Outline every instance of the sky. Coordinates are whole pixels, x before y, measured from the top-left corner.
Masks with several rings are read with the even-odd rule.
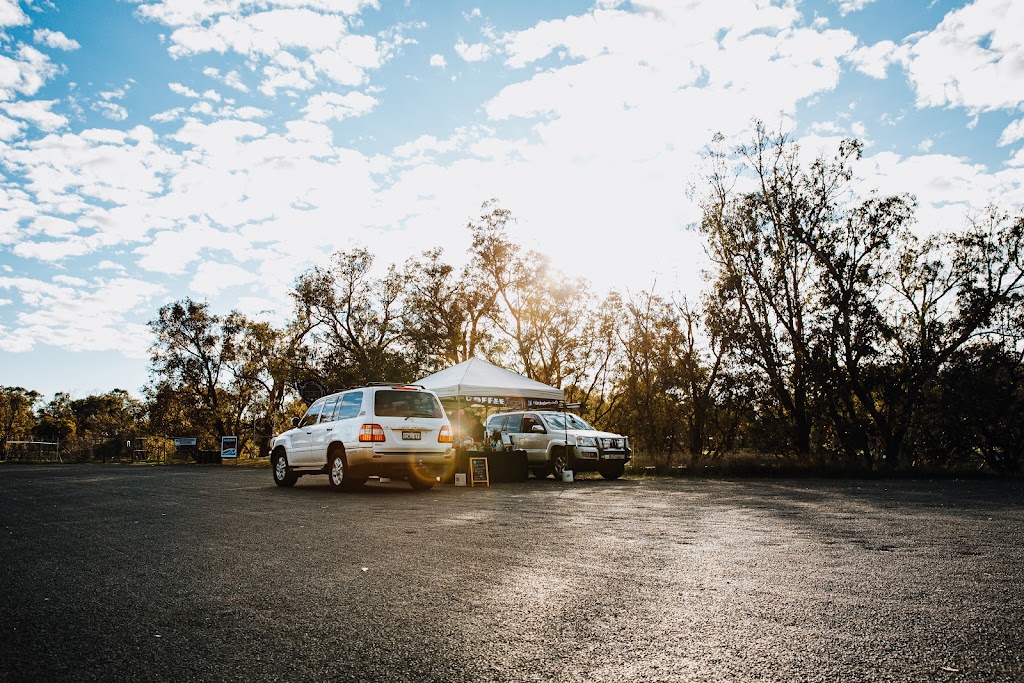
[[[827,153],[846,136],[863,140],[866,154],[856,169],[858,192],[914,193],[919,231],[954,230],[992,202],[1014,214],[1024,206],[1024,3],[1017,0],[516,0],[0,0],[0,384],[81,397],[122,387],[138,395],[148,378],[149,322],[161,305],[186,297],[207,301],[216,313],[236,309],[254,317],[282,322],[292,313],[288,292],[296,277],[341,250],[366,246],[382,268],[438,246],[455,266],[467,262],[468,225],[492,198],[517,218],[511,232],[523,247],[548,254],[557,270],[587,279],[596,293],[653,290],[664,295],[699,293],[704,252],[698,235],[701,153],[717,132],[733,143],[748,140],[754,118],[790,134],[807,154]]]

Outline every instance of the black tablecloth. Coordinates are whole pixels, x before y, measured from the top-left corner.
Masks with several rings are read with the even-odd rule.
[[[528,464],[527,455],[524,450],[498,451],[475,451],[459,450],[456,454],[454,471],[445,479],[446,483],[454,482],[454,473],[466,473],[468,484],[469,458],[487,457],[489,478],[491,482],[504,482],[525,481],[528,476]]]

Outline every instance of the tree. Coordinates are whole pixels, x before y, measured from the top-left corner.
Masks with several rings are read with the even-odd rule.
[[[421,372],[425,374],[465,361],[479,354],[486,356],[494,353],[493,326],[488,322],[494,314],[496,293],[476,269],[468,266],[460,272],[440,259],[444,252],[439,248],[425,252],[420,259],[409,259],[406,264],[407,284],[405,315],[405,329],[412,353]]]
[[[403,297],[408,278],[392,264],[381,279],[370,275],[374,257],[366,248],[358,248],[348,252],[336,252],[328,269],[317,267],[297,278],[292,295],[296,305],[297,317],[310,331],[306,339],[311,368],[323,383],[334,389],[365,384],[370,381],[409,381],[416,369],[404,344]]]
[[[1024,216],[1013,220],[1005,213],[991,208],[982,218],[975,220],[961,232],[936,234],[924,240],[909,238],[899,247],[892,279],[893,296],[888,303],[888,315],[885,322],[886,342],[880,362],[880,372],[869,393],[867,406],[888,456],[898,462],[908,456],[905,450],[908,435],[917,423],[919,406],[929,388],[957,353],[973,342],[998,337],[996,322],[1019,308],[1024,288]]]
[[[242,410],[237,390],[231,391],[225,386],[232,379],[231,366],[237,361],[238,344],[245,327],[245,319],[239,315],[218,316],[210,313],[208,304],[186,299],[160,307],[157,318],[149,323],[155,337],[151,350],[151,369],[155,380],[149,392],[152,398],[159,398],[164,402],[180,402],[180,406],[169,407],[171,414],[182,414],[191,428],[214,437],[237,434]]]
[[[790,447],[799,454],[810,454],[815,410],[811,365],[811,321],[816,313],[813,291],[816,276],[812,253],[804,237],[818,232],[822,223],[832,220],[837,210],[836,204],[842,182],[849,179],[846,161],[854,149],[843,149],[836,163],[816,162],[807,173],[801,167],[797,148],[783,135],[770,135],[758,121],[752,142],[738,149],[747,170],[753,174],[753,190],[734,195],[727,155],[719,147],[709,150],[708,193],[703,200],[703,216],[700,229],[707,240],[708,252],[716,270],[713,286],[718,300],[737,302],[736,349],[743,361],[757,367],[763,374],[768,393],[788,423]]]
[[[34,407],[41,397],[38,392],[20,387],[1,386],[0,391],[0,452],[6,456],[8,449],[8,442],[15,440],[24,440],[32,434],[36,423]]]

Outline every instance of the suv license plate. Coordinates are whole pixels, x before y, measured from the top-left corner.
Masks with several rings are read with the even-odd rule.
[[[402,436],[403,440],[421,440],[421,433],[417,431],[403,431]]]

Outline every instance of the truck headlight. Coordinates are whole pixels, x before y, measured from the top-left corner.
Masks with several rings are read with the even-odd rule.
[[[596,442],[595,438],[591,437],[577,436],[577,446],[585,446],[594,447],[596,446]]]

